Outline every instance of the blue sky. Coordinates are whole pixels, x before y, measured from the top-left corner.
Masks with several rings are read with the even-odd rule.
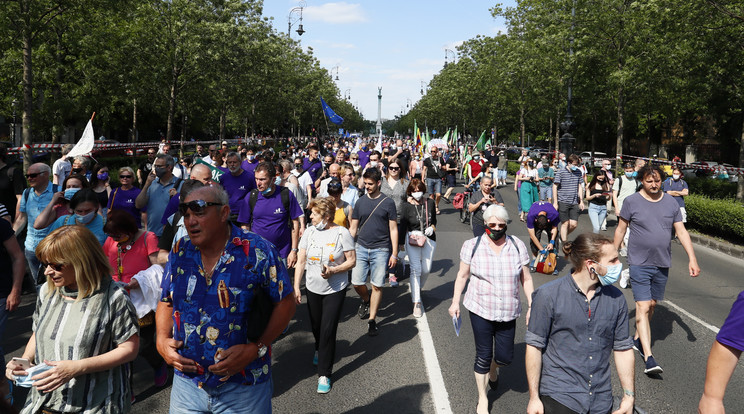
[[[325,2],[318,0],[307,0],[303,13],[303,27],[306,32],[300,37],[296,34],[297,25],[292,27],[292,38],[301,40],[302,48],[312,47],[321,65],[329,70],[339,66],[337,83],[342,98],[349,88],[352,103],[357,105],[365,118],[375,120],[377,116],[377,86],[382,87],[382,119],[390,119],[404,111],[409,99],[414,103],[420,99],[421,81],[427,82],[442,69],[445,59],[445,49],[455,50],[456,45],[479,34],[490,36],[505,31],[503,19],[493,19],[489,11],[497,2],[474,0],[457,1],[437,0],[430,1],[408,0],[380,0]],[[264,16],[274,17],[274,29],[286,34],[289,10],[300,5],[298,0],[264,0]],[[504,0],[502,4],[513,7],[515,0]]]

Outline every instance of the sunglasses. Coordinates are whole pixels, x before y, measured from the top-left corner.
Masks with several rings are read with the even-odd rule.
[[[39,263],[44,267],[51,267],[54,271],[59,272],[61,272],[65,265],[66,264],[47,263],[43,262]]]
[[[203,214],[208,206],[223,206],[222,203],[213,202],[209,202],[202,200],[194,200],[189,202],[179,204],[179,211],[183,217],[189,209],[194,213],[197,214]]]
[[[495,223],[487,223],[487,226],[492,229],[501,228],[507,227],[506,226],[505,224]]]
[[[119,177],[122,179],[130,179],[134,177],[131,175],[120,175]]]
[[[400,167],[389,167],[390,170],[396,171],[400,170]]]
[[[156,155],[156,153],[154,152],[149,152],[146,154],[151,155]]]
[[[42,174],[44,173],[39,172],[41,173],[33,173],[25,174],[25,177],[28,179],[33,179]]]

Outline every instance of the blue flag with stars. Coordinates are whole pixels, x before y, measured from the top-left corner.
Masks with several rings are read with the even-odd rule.
[[[332,123],[339,125],[343,122],[343,118],[335,113],[330,107],[324,100],[321,96],[321,102],[323,111]]]

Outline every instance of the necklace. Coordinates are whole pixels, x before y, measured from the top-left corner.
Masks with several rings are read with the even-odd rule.
[[[231,232],[228,232],[228,236],[225,242],[225,244],[220,254],[211,269],[207,272],[203,266],[204,262],[203,257],[203,253],[200,255],[202,263],[199,266],[199,272],[205,277],[207,285],[211,285],[212,277],[216,269],[220,263],[231,237]]]

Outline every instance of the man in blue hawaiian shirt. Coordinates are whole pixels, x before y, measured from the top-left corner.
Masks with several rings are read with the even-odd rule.
[[[179,207],[183,216],[188,235],[175,244],[169,256],[162,284],[162,297],[156,313],[158,350],[168,364],[176,369],[171,394],[170,412],[255,413],[271,413],[272,384],[270,371],[271,359],[270,345],[287,325],[295,311],[292,284],[274,246],[263,238],[253,233],[244,231],[229,223],[229,197],[222,189],[215,187],[202,187],[191,192]],[[251,311],[254,297],[259,289],[275,304],[267,326],[257,340],[248,340],[246,322]]]

